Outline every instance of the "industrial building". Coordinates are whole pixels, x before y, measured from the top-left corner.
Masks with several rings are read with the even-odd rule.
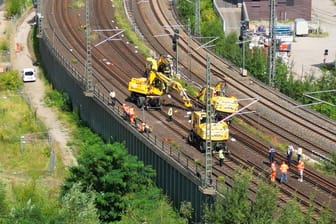
[[[297,18],[302,18],[310,22],[311,18],[312,4],[312,0],[275,0],[276,14],[277,20],[285,20],[289,19],[293,20]],[[238,4],[244,2],[247,10],[248,16],[250,20],[268,20],[270,13],[270,0],[245,0],[240,1],[238,0]]]

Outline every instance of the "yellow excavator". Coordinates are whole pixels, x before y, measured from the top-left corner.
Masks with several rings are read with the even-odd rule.
[[[160,109],[160,97],[171,92],[172,89],[178,92],[182,98],[184,103],[187,108],[192,108],[193,106],[190,99],[182,85],[178,82],[169,77],[163,73],[155,70],[157,64],[156,60],[148,57],[147,61],[152,61],[152,68],[148,69],[148,73],[147,77],[137,78],[132,78],[128,85],[128,90],[131,92],[130,101],[134,102],[140,108],[144,106],[146,110],[147,109]]]
[[[238,99],[237,98],[233,96],[229,97],[225,95],[227,87],[226,82],[219,82],[215,85],[210,87],[210,89],[211,105],[214,110],[216,121],[222,120],[222,119],[231,114],[238,111],[239,107]],[[204,108],[206,104],[206,87],[203,87],[199,92],[196,98],[197,98],[198,101]]]
[[[189,144],[194,146],[198,148],[202,152],[206,152],[206,112],[202,111],[194,111],[191,113],[191,117],[190,121],[192,126],[192,128],[189,133],[187,140]],[[229,130],[228,126],[226,122],[216,122],[214,118],[211,121],[211,134],[212,150],[218,151],[222,148],[227,154],[228,152],[226,142],[229,138]]]

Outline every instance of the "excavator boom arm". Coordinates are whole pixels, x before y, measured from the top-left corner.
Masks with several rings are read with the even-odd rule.
[[[170,78],[159,72],[157,72],[157,77],[167,84],[168,87],[170,87],[178,92],[182,98],[184,102],[185,106],[189,108],[193,106],[190,99],[187,94],[185,90],[180,83]]]

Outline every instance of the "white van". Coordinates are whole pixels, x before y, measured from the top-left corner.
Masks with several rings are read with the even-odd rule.
[[[35,69],[31,68],[24,68],[22,71],[22,78],[23,82],[32,82],[36,81],[36,73]]]

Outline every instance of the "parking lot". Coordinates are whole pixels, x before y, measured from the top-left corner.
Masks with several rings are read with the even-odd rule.
[[[322,73],[319,68],[324,62],[324,58],[326,63],[335,63],[336,57],[336,7],[331,0],[312,0],[313,7],[312,16],[312,22],[317,23],[323,32],[327,32],[328,35],[325,37],[296,37],[294,42],[292,44],[292,50],[291,55],[289,59],[289,64],[292,65],[292,71],[297,75],[296,78],[302,78],[307,75],[311,74],[315,77],[320,77]],[[324,53],[327,48],[329,54],[325,56]]]

